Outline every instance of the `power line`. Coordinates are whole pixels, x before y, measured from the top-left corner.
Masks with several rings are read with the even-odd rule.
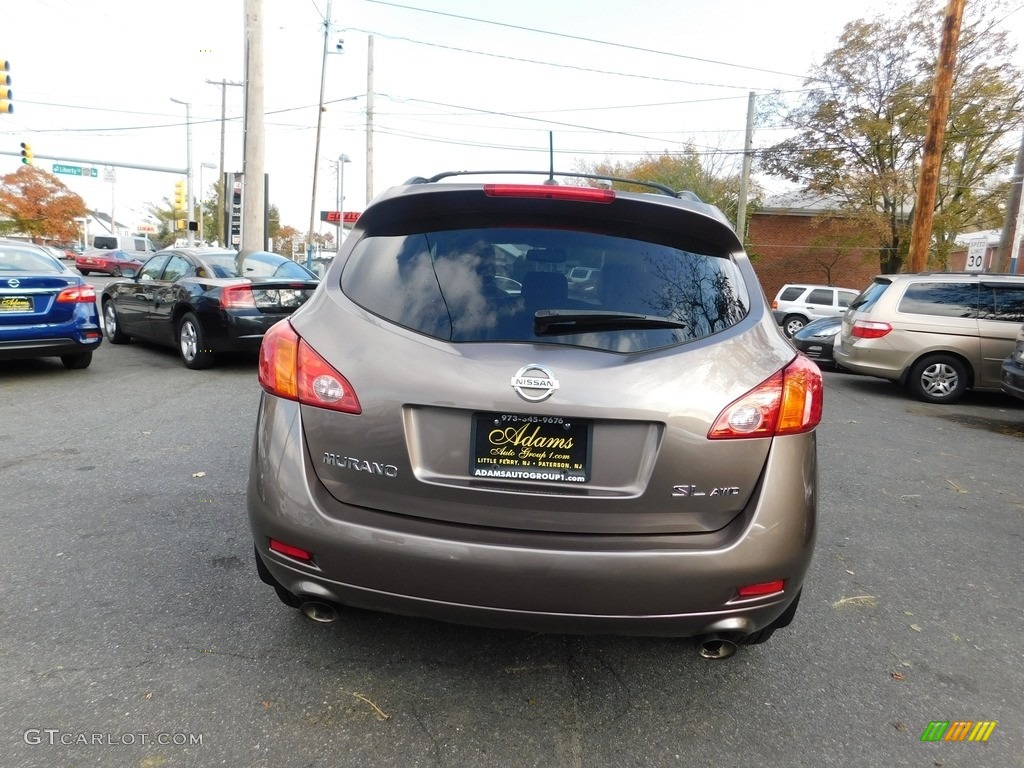
[[[424,41],[357,28],[348,28],[352,31],[403,42],[430,47],[511,61],[591,73],[677,84],[742,90],[746,92],[752,89],[748,86],[712,83],[609,70],[545,61],[483,51]],[[767,90],[754,88],[753,90]]]
[[[709,64],[796,78],[806,80],[807,76],[726,62],[636,46],[546,30],[445,12],[405,5],[384,0],[365,0],[365,2],[467,21],[557,37],[613,47]]]

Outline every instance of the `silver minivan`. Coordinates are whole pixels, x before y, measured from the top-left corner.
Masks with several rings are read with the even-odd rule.
[[[856,372],[881,377],[905,384],[915,396],[931,403],[950,403],[959,399],[967,389],[1000,390],[1001,365],[1014,349],[1017,333],[1024,319],[1024,276],[997,274],[931,273],[878,276],[854,301],[846,313],[834,354],[837,364]]]

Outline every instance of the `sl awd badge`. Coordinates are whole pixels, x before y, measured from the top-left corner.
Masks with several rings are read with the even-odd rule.
[[[689,484],[673,486],[672,497],[698,497],[735,496],[739,495],[739,488],[734,486],[720,487],[714,487],[707,491],[700,489],[697,485]]]

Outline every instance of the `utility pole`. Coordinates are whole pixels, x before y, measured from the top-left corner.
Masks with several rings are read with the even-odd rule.
[[[755,100],[755,93],[751,91],[748,95],[748,104],[743,161],[738,200],[736,231],[741,244],[745,241],[746,212],[752,156],[752,139],[754,122]]]
[[[225,134],[226,112],[226,86],[233,86],[244,87],[244,83],[222,79],[221,81],[205,80],[208,84],[221,86],[222,94],[219,169],[219,184],[223,187],[223,182],[225,170]],[[221,188],[218,198],[218,210],[217,214],[218,228],[218,241],[222,247],[229,247],[228,240],[228,233],[223,230],[225,218],[224,214],[227,189]]]
[[[374,87],[373,81],[374,63],[373,51],[374,47],[374,35],[369,35],[368,41],[367,84],[366,97],[367,101],[366,118],[366,167],[365,171],[366,185],[365,205],[369,205],[373,197],[373,121]]]
[[[925,269],[932,236],[932,227],[940,166],[952,87],[958,43],[965,0],[949,0],[944,21],[938,63],[931,98],[927,131],[915,206],[915,214],[912,227],[908,265],[909,272],[920,272]]]
[[[245,188],[242,198],[242,229],[239,254],[263,250],[265,242],[265,216],[266,200],[265,196],[263,40],[262,0],[245,0],[246,18],[246,47],[243,175]]]
[[[331,21],[331,0],[327,0],[326,11],[324,19],[324,34],[319,102],[313,171],[309,226],[307,242],[306,259],[307,267],[311,259],[314,239],[314,229],[320,145],[322,124],[327,55]]]

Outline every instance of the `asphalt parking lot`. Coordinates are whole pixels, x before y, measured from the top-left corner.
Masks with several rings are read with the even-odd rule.
[[[64,371],[58,360],[9,363],[0,368],[0,471],[5,511],[0,517],[0,670],[6,686],[0,702],[3,766],[617,766],[1024,766],[1023,494],[1024,406],[1000,394],[971,394],[953,407],[921,404],[887,381],[827,372],[825,418],[819,430],[821,517],[817,551],[796,621],[764,645],[744,648],[727,662],[703,661],[688,640],[555,636],[493,631],[352,611],[331,627],[313,625],[282,605],[256,577],[244,505],[248,453],[259,394],[253,358],[233,358],[211,371],[188,371],[173,350],[136,344],[101,347],[86,371]],[[933,721],[996,722],[986,743],[920,740]]]

